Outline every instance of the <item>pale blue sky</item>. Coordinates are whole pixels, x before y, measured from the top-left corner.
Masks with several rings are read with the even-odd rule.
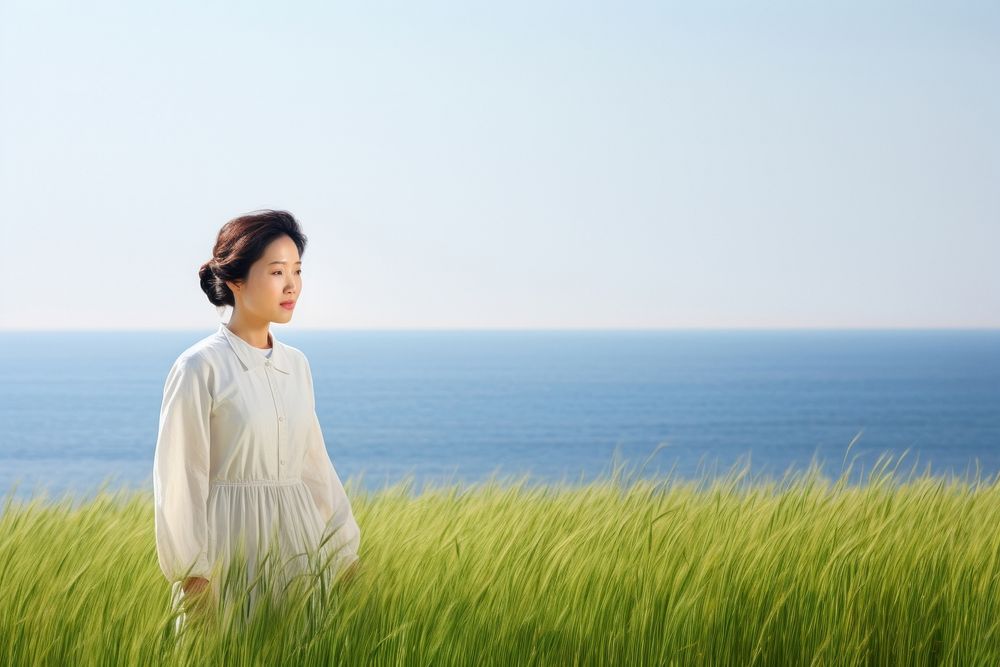
[[[678,3],[581,2],[223,3],[48,2],[0,0],[0,194],[4,249],[0,328],[202,328],[219,322],[195,276],[225,220],[256,208],[283,208],[297,215],[308,237],[302,299],[290,326],[302,328],[527,328],[1000,327],[1000,14],[995,3],[864,2]]]

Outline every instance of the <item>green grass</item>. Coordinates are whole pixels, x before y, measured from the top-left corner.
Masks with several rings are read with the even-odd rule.
[[[285,605],[240,626],[221,616],[214,625],[190,625],[178,640],[172,635],[168,585],[156,565],[151,494],[102,490],[84,502],[8,499],[0,523],[0,665],[185,664],[641,665],[654,664],[767,665],[1000,665],[1000,483],[901,474],[884,458],[861,484],[848,484],[849,465],[837,481],[822,476],[815,465],[777,480],[749,478],[745,467],[723,476],[696,480],[628,478],[618,466],[602,480],[588,484],[537,486],[524,479],[413,489],[411,479],[369,494],[346,482],[362,532],[361,567],[354,578],[326,590],[296,590]],[[307,611],[322,596],[322,614]]]

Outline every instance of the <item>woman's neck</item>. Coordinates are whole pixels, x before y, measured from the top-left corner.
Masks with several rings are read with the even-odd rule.
[[[226,326],[229,330],[252,346],[261,349],[267,349],[272,347],[273,341],[268,326],[270,322],[264,322],[256,324],[245,322],[233,316]]]

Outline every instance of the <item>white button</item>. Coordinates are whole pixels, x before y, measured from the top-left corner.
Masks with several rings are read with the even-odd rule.
[[[270,364],[270,360],[268,359],[269,360],[265,360],[265,365],[269,366]]]
[[[279,416],[278,420],[279,422],[283,421],[283,416]]]
[[[283,465],[285,464],[285,461],[284,460],[280,460],[280,464]]]

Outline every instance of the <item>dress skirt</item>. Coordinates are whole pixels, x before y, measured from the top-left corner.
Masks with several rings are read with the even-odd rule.
[[[270,595],[275,604],[282,602],[287,587],[295,578],[304,578],[303,585],[317,585],[321,576],[328,585],[340,567],[348,565],[354,555],[348,552],[345,559],[337,559],[338,539],[327,539],[321,548],[325,527],[303,480],[247,480],[243,481],[212,481],[208,499],[209,555],[215,575],[210,578],[209,587],[214,602],[229,606],[230,611],[248,621],[264,595]],[[184,625],[185,596],[180,581],[172,586],[172,606],[181,613],[176,626],[178,632]],[[266,578],[258,581],[258,574]]]

